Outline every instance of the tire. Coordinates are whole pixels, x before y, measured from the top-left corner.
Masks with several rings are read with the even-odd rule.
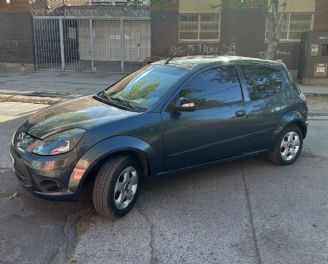
[[[95,209],[100,215],[111,218],[118,218],[128,213],[132,208],[136,202],[140,188],[141,176],[140,166],[136,160],[129,156],[119,156],[109,160],[100,169],[96,178],[93,190],[93,204]]]
[[[287,126],[280,134],[277,140],[273,149],[269,154],[270,160],[275,164],[284,166],[293,164],[299,157],[301,153],[303,146],[303,135],[299,127],[292,125]]]

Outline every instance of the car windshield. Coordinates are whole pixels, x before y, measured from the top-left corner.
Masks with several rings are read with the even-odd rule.
[[[162,65],[149,65],[129,75],[104,91],[103,95],[109,100],[116,104],[139,110],[147,110],[154,106],[167,91],[184,75],[188,72],[187,70],[180,68]]]

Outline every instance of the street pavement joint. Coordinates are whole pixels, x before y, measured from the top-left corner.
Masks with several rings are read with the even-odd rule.
[[[242,160],[241,163],[241,167],[242,179],[245,193],[246,203],[249,221],[251,226],[252,231],[252,235],[254,242],[255,252],[257,260],[257,264],[261,264],[263,263],[262,261],[260,249],[258,239],[256,233],[256,229],[254,224],[252,207],[251,205],[247,182],[244,170],[244,160]]]
[[[155,226],[151,220],[149,219],[147,215],[140,206],[140,205],[137,204],[136,207],[139,212],[149,225],[150,227],[149,231],[150,235],[149,245],[150,251],[150,259],[149,263],[152,264],[156,264],[157,262],[157,261],[154,255],[154,245],[153,247],[154,241],[154,230]]]

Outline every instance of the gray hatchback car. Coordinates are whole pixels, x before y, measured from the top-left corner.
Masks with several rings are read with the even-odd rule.
[[[115,217],[125,215],[135,204],[140,188],[142,178],[147,178],[219,162],[233,160],[260,154],[267,154],[274,163],[281,165],[290,165],[298,159],[307,133],[307,117],[308,111],[305,97],[295,83],[284,64],[278,62],[239,57],[195,56],[168,59],[148,65],[124,78],[108,88],[92,96],[86,96],[54,105],[30,117],[14,134],[11,147],[15,173],[23,186],[37,196],[48,199],[59,200],[78,199],[81,187],[85,182],[94,181],[93,196],[94,208],[102,215]]]

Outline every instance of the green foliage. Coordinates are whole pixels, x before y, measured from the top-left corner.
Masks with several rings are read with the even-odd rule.
[[[121,94],[125,99],[127,99],[131,101],[138,99],[145,99],[161,85],[161,82],[159,78],[156,80],[149,82],[141,80],[134,85],[131,89],[125,89],[112,97],[114,97],[118,96],[118,98]]]
[[[193,97],[192,95],[195,91],[195,89],[186,87],[182,89],[179,94],[179,97],[185,97],[191,100],[198,108],[205,107],[213,107],[218,106],[224,103],[222,100],[216,99],[206,99],[202,97]]]
[[[231,7],[231,5],[225,5],[225,2],[223,1],[222,0],[219,4],[218,1],[213,1],[213,3],[209,5],[210,10],[214,11],[212,12],[216,12],[220,9],[226,7]],[[245,4],[247,0],[240,0],[234,7],[234,8],[239,9],[244,8]],[[247,1],[251,1],[253,0],[249,0]]]
[[[162,9],[164,8],[165,0],[127,0],[129,6],[131,6],[136,8],[142,6],[151,5],[149,4],[154,5],[159,5],[161,8]]]
[[[230,3],[228,1],[224,1],[222,0],[221,3],[216,3],[218,2],[213,0],[213,3],[209,5],[211,6],[209,8],[214,12],[218,11],[221,8],[227,7],[231,8],[240,9],[246,8],[250,6],[258,8],[258,10],[262,11],[265,15],[270,14],[274,6],[281,7],[283,10],[286,6],[286,0],[239,0],[234,6]]]

